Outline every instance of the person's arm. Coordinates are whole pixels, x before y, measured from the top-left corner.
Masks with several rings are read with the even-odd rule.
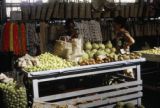
[[[128,42],[126,43],[126,47],[133,45],[135,42],[135,41],[129,33],[125,33],[126,38]]]

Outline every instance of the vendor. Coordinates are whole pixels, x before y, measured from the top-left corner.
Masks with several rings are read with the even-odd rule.
[[[135,41],[130,34],[126,29],[125,26],[126,28],[126,19],[120,16],[116,17],[114,20],[114,24],[113,22],[114,26],[113,24],[115,33],[115,40],[114,38],[115,42],[116,45],[115,45],[117,49],[117,51],[121,52],[123,49],[125,52],[129,52],[130,48],[130,46],[134,44],[135,42]]]
[[[77,38],[78,36],[76,29],[75,29],[75,24],[73,19],[67,19],[65,23],[64,30],[63,30],[63,34],[61,35],[63,37],[63,40],[65,38],[65,39],[70,40],[70,39]],[[63,36],[62,35],[63,35]]]
[[[126,19],[120,16],[119,16],[115,18],[114,21],[115,38],[114,41],[115,39],[115,45],[117,49],[118,53],[123,53],[121,54],[125,53],[129,53],[130,51],[130,46],[134,44],[135,42],[135,41],[130,34],[126,29],[125,26],[126,28]],[[133,69],[128,69],[124,71],[124,75],[127,76],[134,78],[134,74]]]

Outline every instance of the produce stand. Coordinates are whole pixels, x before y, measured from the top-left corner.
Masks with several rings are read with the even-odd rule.
[[[28,95],[28,99],[34,101],[48,102],[51,101],[58,104],[63,103],[75,105],[76,103],[78,107],[83,108],[93,107],[106,106],[112,106],[117,102],[121,101],[128,102],[132,102],[137,105],[141,105],[142,89],[142,83],[141,76],[140,63],[145,61],[144,57],[139,59],[136,59],[132,60],[122,61],[107,63],[92,65],[75,67],[66,69],[57,70],[53,70],[38,72],[34,72],[28,73],[24,71],[19,71],[24,74],[24,82],[26,86]],[[43,96],[41,97],[39,93],[39,84],[43,82],[55,81],[55,80],[59,81],[63,79],[68,79],[75,78],[83,76],[94,76],[106,73],[117,73],[120,71],[127,70],[125,69],[130,69],[132,68],[136,70],[136,78],[128,78],[122,75],[118,75],[126,79],[130,79],[130,81],[125,80],[124,82],[119,84],[113,85],[109,85],[80,90],[51,95],[47,96]],[[30,87],[34,89],[31,91]]]

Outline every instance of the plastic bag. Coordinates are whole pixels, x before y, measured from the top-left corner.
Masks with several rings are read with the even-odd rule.
[[[82,40],[78,38],[74,39],[72,39],[72,49],[73,55],[77,55],[77,56],[82,54],[82,49],[83,43],[82,45]]]

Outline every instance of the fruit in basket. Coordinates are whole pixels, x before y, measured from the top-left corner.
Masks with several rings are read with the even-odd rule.
[[[106,45],[105,46],[106,48],[110,48],[110,50],[113,46],[111,42],[112,41],[108,41]]]
[[[90,43],[89,41],[84,44],[84,49],[87,50],[91,50],[92,48],[92,46],[91,41]]]
[[[92,46],[93,49],[99,49],[99,45],[97,43],[93,43]]]

